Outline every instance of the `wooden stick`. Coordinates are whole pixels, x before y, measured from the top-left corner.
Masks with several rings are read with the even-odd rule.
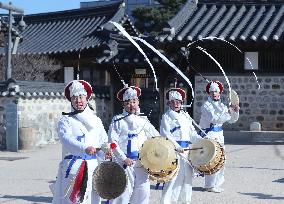
[[[203,149],[203,147],[198,147],[200,148],[188,148],[184,149],[184,151],[188,151],[193,150]]]
[[[203,149],[203,147],[200,147],[196,148],[186,148],[182,150],[187,151],[194,150]],[[175,151],[178,151],[176,148]]]

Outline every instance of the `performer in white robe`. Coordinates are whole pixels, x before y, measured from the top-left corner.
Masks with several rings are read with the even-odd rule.
[[[126,87],[122,89],[117,93],[117,97],[123,104],[123,113],[115,116],[114,117],[109,128],[108,136],[111,143],[117,143],[117,148],[113,151],[114,155],[113,161],[115,161],[124,166],[128,181],[126,189],[122,195],[117,198],[109,201],[113,204],[148,204],[150,195],[150,184],[147,170],[142,167],[138,159],[138,154],[141,146],[147,139],[155,136],[159,136],[159,132],[154,127],[148,120],[146,116],[140,116],[139,101],[138,97],[142,94],[140,88],[132,86],[130,87]]]
[[[209,96],[207,101],[203,105],[201,109],[201,113],[200,126],[207,135],[205,135],[200,131],[200,135],[209,139],[215,140],[221,144],[225,149],[224,143],[224,139],[222,125],[226,122],[230,123],[234,123],[238,120],[239,116],[239,109],[240,109],[238,105],[231,105],[229,108],[222,103],[220,99],[221,94],[224,88],[221,82],[217,81],[212,81],[206,85],[206,91]],[[211,175],[205,175],[205,187],[206,191],[219,193],[223,191],[223,189],[219,187],[224,183],[224,167],[217,172]]]
[[[91,85],[82,80],[74,80],[67,85],[65,89],[65,96],[71,103],[71,112],[63,115],[58,124],[58,134],[60,141],[62,144],[62,160],[59,165],[59,168],[53,194],[54,195],[52,203],[55,204],[68,204],[72,203],[93,204],[99,204],[101,199],[93,189],[92,180],[92,175],[98,164],[97,157],[99,154],[104,155],[103,151],[98,151],[99,148],[108,141],[107,134],[103,126],[101,119],[97,117],[88,105],[88,101],[91,97],[92,91]]]
[[[178,171],[177,175],[168,182],[166,182],[163,188],[162,195],[161,204],[184,203],[190,203],[192,194],[192,180],[194,175],[193,169],[189,164],[187,160],[187,155],[188,151],[184,152],[183,148],[189,148],[190,143],[195,143],[202,139],[197,133],[193,125],[192,124],[192,120],[187,112],[181,109],[181,105],[186,97],[185,91],[179,88],[173,88],[166,93],[166,97],[168,101],[169,108],[166,113],[163,114],[161,122],[160,131],[161,135],[166,137],[174,143],[177,150],[181,155],[178,158],[179,171]]]

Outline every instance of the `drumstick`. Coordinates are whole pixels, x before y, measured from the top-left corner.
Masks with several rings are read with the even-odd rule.
[[[102,145],[106,145],[108,146],[104,146],[97,148],[96,147],[96,152],[100,151],[101,150],[105,152],[107,149],[111,149],[112,150],[116,148],[117,147],[115,143],[111,143],[107,144],[106,143]]]
[[[190,148],[182,149],[185,151],[194,150],[203,149],[203,147],[199,147],[197,148]]]
[[[198,170],[198,169],[193,166],[190,160],[187,159],[189,158],[186,158],[183,154],[178,152],[179,155],[182,160],[183,158],[183,161],[187,163],[190,167],[192,167],[195,172],[202,173],[202,172]]]
[[[203,147],[198,147],[200,148],[188,148],[182,149],[185,151],[194,150],[203,149]],[[175,151],[178,151],[176,148]]]

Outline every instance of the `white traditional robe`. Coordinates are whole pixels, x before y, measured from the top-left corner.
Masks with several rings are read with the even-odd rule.
[[[208,99],[203,105],[201,109],[201,113],[200,126],[206,133],[207,134],[206,138],[210,139],[215,140],[218,142],[225,148],[224,143],[224,138],[222,126],[225,122],[231,123],[235,123],[238,120],[239,116],[239,112],[234,112],[230,114],[227,107],[220,100],[216,101],[212,100],[212,99],[209,95]],[[224,176],[224,171],[224,167],[214,174],[210,175],[205,175],[205,188],[207,188],[220,187],[224,182],[225,181]],[[204,136],[206,136],[201,133],[200,134]]]
[[[87,163],[88,173],[88,179],[86,191],[82,204],[99,204],[101,199],[93,189],[92,180],[92,175],[94,171],[98,164],[98,159],[93,157],[103,157],[103,153],[101,151],[97,152],[95,156],[86,155],[85,150],[88,146],[92,146],[98,149],[103,144],[108,141],[107,134],[103,126],[102,121],[98,117],[94,115],[93,111],[88,107],[81,113],[77,114],[73,116],[63,116],[60,120],[58,124],[58,134],[60,141],[62,144],[62,160],[59,165],[59,168],[53,194],[54,194],[52,204],[68,204],[72,203],[69,198],[72,191],[72,185],[76,176],[83,159],[85,159]],[[77,159],[72,159],[70,155],[81,157]]]
[[[202,139],[197,133],[193,125],[192,124],[192,120],[188,114],[182,110],[179,112],[174,111],[170,108],[162,117],[161,123],[160,130],[161,135],[166,137],[174,142],[176,149],[187,148],[190,143],[195,143]],[[178,156],[178,160],[179,170],[177,175],[164,185],[161,202],[163,204],[169,204],[173,202],[184,203],[190,203],[191,201],[192,190],[193,168],[188,164],[187,159],[188,150],[186,153],[180,154],[184,157]]]
[[[128,114],[124,109],[123,113],[115,116],[114,117],[110,126],[108,134],[110,142],[114,142],[117,144],[117,148],[114,151],[114,160],[118,163],[123,166],[124,162],[123,162],[126,158],[130,158],[135,160],[135,164],[131,166],[124,167],[128,180],[126,189],[122,195],[117,198],[109,201],[113,204],[148,204],[150,195],[150,183],[148,177],[148,172],[142,167],[140,162],[137,159],[138,153],[143,143],[148,139],[152,137],[159,136],[159,132],[155,129],[153,125],[148,121],[147,117],[133,114]]]

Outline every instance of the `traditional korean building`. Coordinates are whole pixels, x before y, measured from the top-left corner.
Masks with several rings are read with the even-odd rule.
[[[283,43],[284,34],[283,16],[284,1],[278,0],[256,1],[228,0],[214,1],[200,0],[196,6],[194,1],[189,0],[167,24],[160,35],[153,39],[146,37],[145,39],[179,67],[192,83],[195,90],[195,97],[193,105],[188,110],[197,122],[200,117],[200,107],[207,96],[204,91],[206,83],[204,77],[210,80],[219,80],[223,82],[226,89],[223,98],[227,102],[228,88],[225,79],[216,63],[202,51],[198,47],[203,49],[218,61],[228,76],[231,86],[239,95],[241,102],[240,120],[236,124],[225,126],[226,130],[250,130],[251,122],[260,122],[263,130],[284,130],[284,123],[283,110],[284,105],[282,97],[284,59]],[[150,100],[146,101],[146,105],[157,112],[151,116],[154,121],[158,120],[166,107],[164,94],[169,88],[174,86],[176,78],[178,79],[176,84],[186,89],[191,97],[191,90],[188,84],[163,60],[147,48],[139,43],[144,49],[154,66],[158,80],[159,94],[159,103],[153,103],[153,95],[151,91],[154,87],[152,72],[144,58],[130,42],[120,35],[113,38],[118,44],[118,52],[110,59],[100,62],[104,64],[110,64],[114,62],[128,83],[140,83],[140,87],[145,85],[145,92],[149,94]],[[117,75],[116,71],[112,68],[113,76]],[[187,104],[192,102],[189,96]],[[143,72],[143,75],[136,74]]]
[[[209,80],[219,80],[223,82],[226,88],[223,99],[227,101],[228,87],[220,69],[214,61],[197,47],[203,48],[218,62],[228,76],[232,88],[237,91],[241,100],[240,120],[235,124],[224,128],[228,130],[249,130],[251,122],[260,122],[263,130],[284,130],[282,89],[283,85],[283,68],[284,64],[283,55],[283,7],[284,1],[278,0],[256,1],[228,0],[214,1],[200,0],[197,5],[189,0],[167,24],[160,35],[153,39],[148,37],[143,38],[160,51],[186,74],[193,84],[195,91],[195,99],[193,104],[188,110],[198,122],[200,115],[200,108],[203,102],[207,97],[204,91],[206,83],[203,77]],[[132,84],[138,83],[144,90],[149,99],[144,100],[144,110],[156,110],[155,114],[150,115],[150,119],[158,121],[166,106],[164,94],[169,88],[173,87],[177,78],[177,85],[186,89],[191,97],[191,90],[187,83],[163,60],[145,46],[139,43],[154,66],[158,80],[159,94],[159,103],[153,103],[154,76],[145,59],[129,41],[120,35],[112,35],[111,37],[118,45],[118,52],[110,58],[99,63],[106,64],[116,64],[116,69],[110,69],[111,76],[122,75],[126,82]],[[187,104],[191,104],[191,98],[189,98]]]
[[[283,81],[284,69],[284,1],[280,0],[252,1],[232,0],[209,1],[205,0],[200,0],[196,6],[189,0],[172,19],[168,21],[168,25],[163,29],[164,33],[157,37],[160,43],[165,46],[164,50],[178,62],[182,53],[188,56],[181,64],[185,72],[194,83],[195,89],[195,97],[193,109],[194,117],[198,122],[200,115],[200,108],[202,103],[207,97],[203,90],[207,82],[200,75],[210,80],[221,80],[225,85],[226,91],[228,91],[228,87],[221,72],[216,63],[197,47],[199,46],[204,49],[214,57],[220,64],[228,76],[232,87],[239,95],[241,108],[239,121],[235,125],[231,125],[226,129],[245,130],[249,130],[251,122],[260,122],[263,130],[284,130],[284,119],[283,112],[284,104],[283,95],[284,79]],[[224,99],[228,98],[228,92],[224,92]],[[238,50],[231,45],[237,46]],[[258,90],[258,82],[260,86]]]
[[[20,130],[23,128],[34,128],[36,133],[33,143],[39,145],[56,138],[56,124],[62,112],[68,108],[68,102],[64,99],[63,92],[63,88],[65,84],[76,78],[78,73],[80,78],[90,82],[93,87],[95,94],[92,103],[98,116],[102,119],[106,129],[107,129],[113,114],[113,109],[111,105],[116,95],[110,95],[110,75],[108,70],[114,68],[97,63],[97,61],[106,60],[112,56],[117,48],[117,44],[109,37],[118,32],[109,20],[121,24],[132,35],[138,36],[138,33],[132,25],[125,12],[125,8],[122,0],[111,4],[64,11],[38,14],[29,15],[25,16],[26,28],[21,34],[23,40],[18,47],[17,54],[24,55],[45,55],[59,60],[62,64],[62,68],[54,74],[53,83],[49,82],[28,82],[11,79],[0,83],[0,148],[5,148],[7,133],[7,116],[8,107],[12,107],[11,111],[15,113],[19,117],[18,124],[14,127],[10,127],[10,130]],[[45,122],[50,120],[54,121],[47,127]],[[0,53],[4,53],[3,47]],[[50,118],[46,118],[49,114]]]

